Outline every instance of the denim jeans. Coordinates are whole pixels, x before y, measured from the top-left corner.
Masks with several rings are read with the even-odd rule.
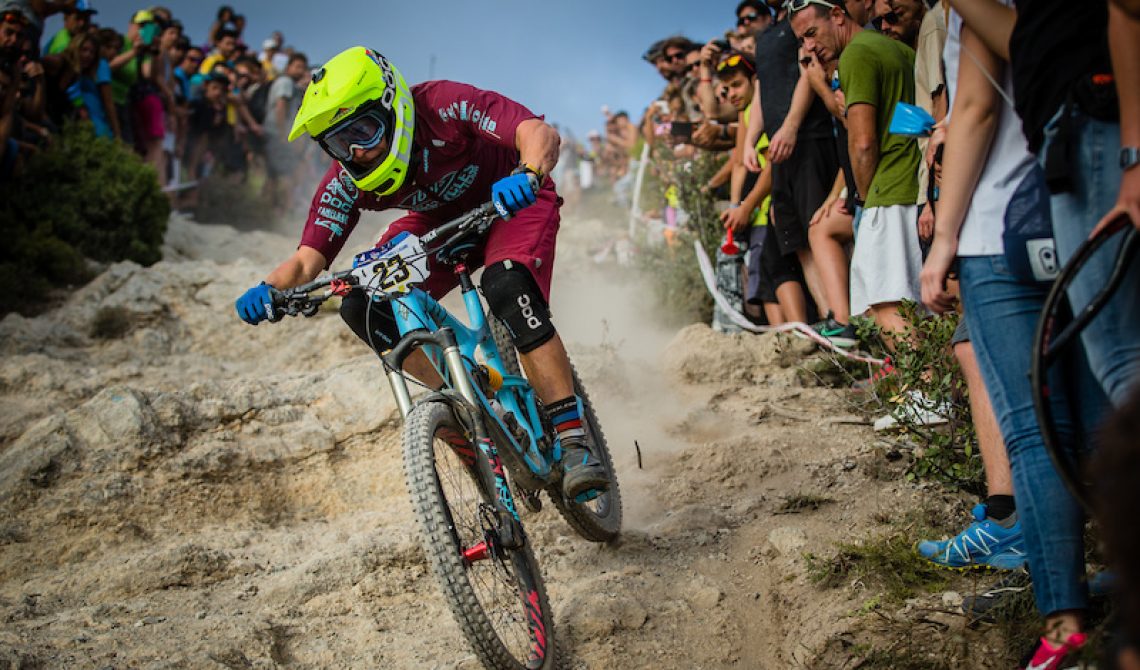
[[[1103,215],[1114,206],[1119,193],[1121,174],[1118,159],[1120,148],[1120,125],[1094,120],[1077,111],[1073,118],[1076,145],[1074,191],[1050,196],[1056,246],[1061,263],[1067,262]],[[1140,375],[1140,262],[1134,261],[1115,295],[1082,333],[1082,341],[1092,372],[1114,405],[1122,406],[1130,390],[1137,387]],[[1091,258],[1071,285],[1068,293],[1074,311],[1082,310],[1107,283],[1121,245],[1122,235],[1118,234]],[[1046,126],[1044,145],[1039,153],[1042,158],[1057,132],[1061,111]]]
[[[1085,518],[1080,507],[1066,489],[1047,452],[1036,420],[1028,375],[1034,332],[1048,290],[1038,285],[1022,283],[1008,269],[1004,255],[959,258],[959,269],[962,297],[978,364],[1005,442],[1011,465],[1018,515],[1021,522],[1037,607],[1042,616],[1065,610],[1084,609],[1087,605],[1083,535]],[[1050,369],[1050,399],[1059,437],[1063,444],[1075,444],[1078,432],[1059,365]]]

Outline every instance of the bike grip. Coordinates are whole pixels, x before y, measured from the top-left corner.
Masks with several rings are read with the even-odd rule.
[[[286,297],[284,293],[275,288],[270,285],[266,284],[268,288],[271,301],[272,309],[267,317],[268,322],[275,323],[281,320],[286,315],[285,307]]]

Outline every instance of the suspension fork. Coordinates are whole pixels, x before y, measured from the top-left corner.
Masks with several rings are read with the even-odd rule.
[[[494,495],[500,545],[509,550],[523,547],[525,537],[498,452],[489,436],[481,409],[482,403],[472,384],[453,331],[445,327],[433,333],[425,330],[408,333],[384,358],[389,368],[388,377],[398,404],[405,418],[411,410],[412,404],[406,380],[400,371],[404,361],[416,347],[426,344],[436,345],[442,349],[445,365],[460,397],[446,396],[455,411],[462,413],[464,421],[474,432],[476,448],[484,457],[474,459],[479,478],[489,486]]]

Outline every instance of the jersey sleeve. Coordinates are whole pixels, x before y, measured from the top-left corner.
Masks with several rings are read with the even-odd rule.
[[[367,193],[361,193],[349,175],[337,162],[333,161],[320,182],[311,202],[308,218],[303,231],[300,245],[314,248],[322,254],[329,266],[342,249],[348,236],[359,220],[361,208],[373,209],[369,206],[372,196]]]
[[[848,107],[857,104],[868,104],[877,108],[882,106],[881,98],[880,68],[872,50],[863,44],[852,44],[841,54],[839,66],[841,88],[844,94],[845,102]]]
[[[429,114],[436,116],[443,128],[468,137],[486,140],[512,150],[516,149],[515,136],[519,124],[526,120],[541,118],[523,105],[498,93],[481,89],[465,84],[447,81],[431,82],[424,87],[422,101],[431,107]]]

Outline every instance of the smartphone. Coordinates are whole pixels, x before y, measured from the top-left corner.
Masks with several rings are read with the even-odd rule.
[[[670,133],[673,137],[685,139],[691,139],[694,125],[692,122],[673,121],[670,126]]]
[[[152,45],[159,32],[159,25],[155,22],[149,22],[140,27],[140,34],[143,44],[148,46]]]

